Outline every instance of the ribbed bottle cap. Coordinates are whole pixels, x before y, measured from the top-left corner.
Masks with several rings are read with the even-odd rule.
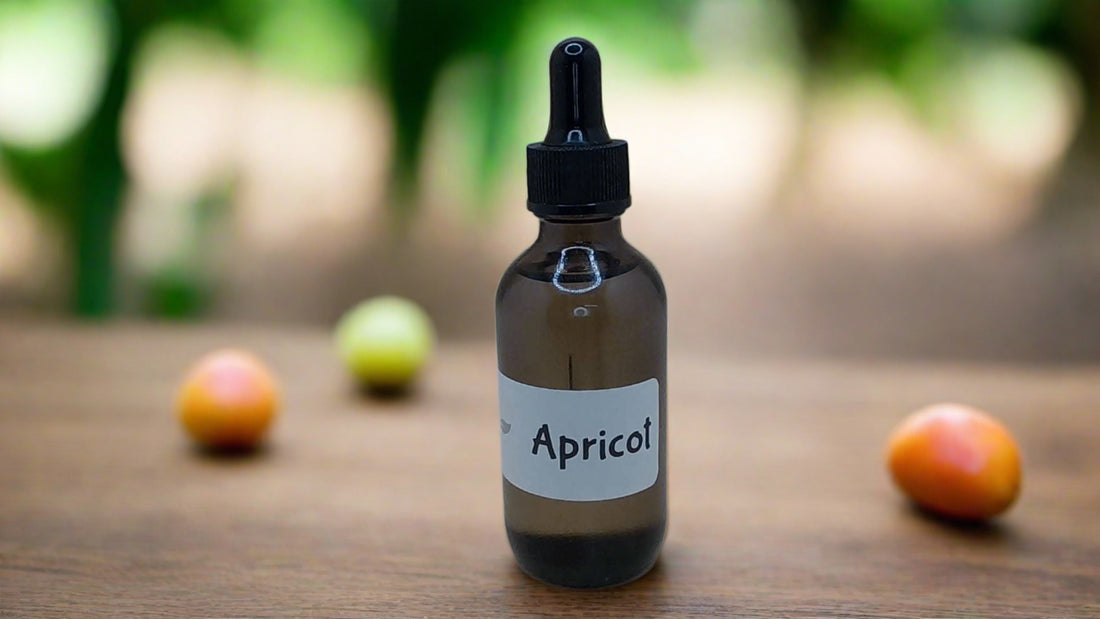
[[[630,204],[628,152],[626,141],[611,139],[606,128],[602,107],[600,54],[593,44],[582,38],[569,38],[559,43],[550,56],[550,118],[548,131],[544,141],[527,145],[528,209],[540,217],[603,215],[620,215]]]

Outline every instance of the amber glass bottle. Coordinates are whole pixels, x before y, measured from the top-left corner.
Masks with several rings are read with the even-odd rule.
[[[644,575],[656,562],[664,537],[667,517],[666,440],[666,301],[663,285],[653,265],[621,236],[620,216],[630,203],[626,142],[610,139],[602,115],[599,53],[589,41],[577,38],[562,41],[550,55],[551,120],[545,141],[528,146],[528,208],[541,220],[537,239],[505,272],[496,295],[504,505],[507,535],[522,570],[542,581],[567,587],[596,588],[623,584]]]

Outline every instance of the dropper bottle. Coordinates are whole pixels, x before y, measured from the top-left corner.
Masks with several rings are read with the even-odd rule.
[[[657,561],[665,534],[667,517],[666,380],[666,299],[663,285],[654,266],[622,237],[620,216],[631,203],[626,141],[610,139],[603,117],[600,56],[591,42],[574,37],[557,44],[550,57],[550,125],[544,141],[528,145],[528,209],[539,218],[539,237],[506,269],[499,286],[496,303],[505,528],[518,565],[532,577],[551,584],[577,588],[601,588],[623,584],[645,575]]]

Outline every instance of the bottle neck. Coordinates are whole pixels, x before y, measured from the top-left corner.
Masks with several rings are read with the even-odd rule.
[[[537,242],[556,245],[598,244],[607,244],[623,240],[620,220],[618,216],[607,218],[577,219],[554,219],[540,218],[540,226]]]

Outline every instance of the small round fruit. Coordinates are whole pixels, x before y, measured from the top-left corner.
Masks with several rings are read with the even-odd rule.
[[[190,369],[181,386],[177,398],[177,414],[191,437],[201,445],[216,449],[248,449],[258,445],[278,410],[280,398],[276,380],[263,362],[249,353],[237,350],[219,350],[204,356]]]
[[[344,315],[337,326],[336,341],[341,359],[355,377],[369,387],[387,390],[405,388],[412,382],[429,357],[433,346],[434,334],[430,318],[419,306],[408,300],[393,296],[382,296],[363,302]]]
[[[886,454],[888,467],[897,486],[918,504],[930,511],[952,518],[971,520],[990,518],[1007,510],[1017,498],[1021,483],[1021,463],[1017,444],[1004,426],[991,416],[979,410],[959,404],[937,404],[917,411],[904,420],[894,431],[889,440]]]

